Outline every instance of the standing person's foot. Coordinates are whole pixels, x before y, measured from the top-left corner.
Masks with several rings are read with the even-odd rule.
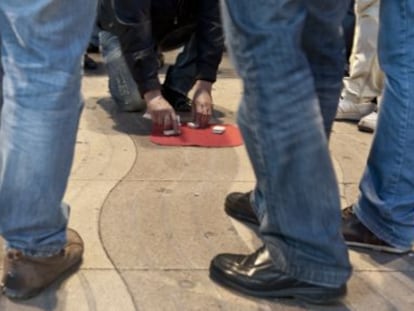
[[[241,293],[252,296],[263,298],[296,298],[313,303],[324,304],[336,302],[346,294],[346,284],[336,288],[327,287],[313,284],[298,280],[282,272],[274,265],[266,248],[263,246],[252,254],[248,255],[224,254],[217,255],[211,262],[210,269],[210,278],[214,281],[221,285]]]
[[[255,225],[259,225],[259,222],[251,204],[250,198],[252,191],[244,193],[238,192],[233,192],[227,195],[225,202],[225,212],[231,217],[240,221],[249,223]]]
[[[348,246],[352,246],[362,248],[393,253],[398,254],[402,254],[410,252],[412,248],[403,249],[395,247],[391,245],[380,239],[373,233],[363,224],[359,220],[353,211],[353,207],[352,205],[342,210],[342,233],[346,243]]]
[[[38,294],[50,285],[56,280],[62,278],[81,263],[84,248],[82,239],[76,231],[69,229],[67,231],[67,242],[64,248],[58,254],[48,257],[34,257],[22,255],[22,252],[12,249],[8,250],[5,256],[4,261],[2,283],[2,292],[8,297],[12,299],[28,299]]]
[[[339,102],[336,115],[335,120],[341,120],[358,121],[365,116],[369,114],[375,110],[376,105],[370,102],[364,103],[355,103],[345,99],[341,98]]]
[[[372,133],[375,131],[377,123],[378,115],[379,114],[375,111],[374,111],[362,118],[361,119],[358,124],[358,128],[360,131]]]
[[[170,104],[176,112],[191,112],[192,107],[191,106],[191,100],[186,96],[164,85],[162,88],[162,95]]]

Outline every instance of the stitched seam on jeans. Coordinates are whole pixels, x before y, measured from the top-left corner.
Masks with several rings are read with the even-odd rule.
[[[361,208],[353,208],[356,214],[358,219],[377,237],[381,240],[394,247],[404,249],[411,247],[408,245],[403,245],[400,241],[395,238],[394,229],[388,226],[384,226],[384,222],[379,225],[377,221],[373,221],[375,218],[370,211],[366,212]],[[390,229],[392,233],[390,235],[384,228]]]

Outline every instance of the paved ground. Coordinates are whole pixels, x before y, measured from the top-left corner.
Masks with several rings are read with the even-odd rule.
[[[252,299],[239,296],[213,284],[208,277],[209,260],[219,252],[250,252],[260,244],[254,232],[227,217],[223,211],[223,201],[226,194],[236,190],[249,190],[254,184],[254,177],[243,147],[223,149],[213,149],[162,147],[151,144],[148,138],[149,123],[136,114],[120,113],[108,97],[106,76],[102,70],[85,76],[83,87],[86,101],[78,135],[75,161],[66,198],[72,207],[70,225],[81,233],[86,243],[84,263],[78,273],[38,297],[23,303],[14,303],[0,295],[0,310],[124,311],[178,311],[255,310],[259,311],[278,310],[414,310],[414,257],[409,255],[401,257],[370,252],[350,252],[355,271],[349,283],[349,294],[341,305],[322,307],[286,300],[269,301]],[[367,155],[372,135],[359,132],[354,124],[336,123],[331,141],[331,149],[341,190],[343,207],[357,198],[357,186]],[[234,122],[235,112],[241,91],[241,85],[226,59],[222,66],[219,80],[214,91],[219,118]]]

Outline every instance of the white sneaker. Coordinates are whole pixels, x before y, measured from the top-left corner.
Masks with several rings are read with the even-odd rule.
[[[348,100],[340,99],[335,120],[345,120],[358,121],[365,116],[369,114],[375,110],[376,105],[370,102],[366,103],[360,103],[356,104]]]
[[[369,132],[371,133],[375,131],[377,123],[378,113],[374,111],[362,118],[361,119],[358,124],[358,129],[361,131],[365,132]]]

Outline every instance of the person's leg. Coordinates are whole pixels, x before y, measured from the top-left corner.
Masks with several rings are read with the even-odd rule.
[[[383,85],[383,74],[378,65],[377,52],[378,22],[380,0],[355,0],[356,22],[356,26],[352,53],[350,59],[350,72],[349,76],[344,78],[343,83],[344,85],[342,93],[342,98],[338,108],[337,119],[357,120],[373,111],[376,107],[371,102],[382,93]]]
[[[379,60],[386,77],[385,86],[377,127],[365,172],[360,184],[361,195],[354,211],[363,224],[382,240],[400,249],[410,249],[414,238],[414,149],[414,89],[413,85],[414,77],[414,26],[414,0],[381,0],[379,48]]]
[[[0,125],[1,123],[1,114],[3,102],[3,78],[4,74],[1,60],[2,58],[1,53],[2,48],[1,41],[1,31],[0,34]]]
[[[175,64],[170,66],[168,69],[165,80],[163,86],[167,87],[172,90],[186,96],[193,86],[195,82],[195,79],[197,70],[196,66],[197,52],[197,40],[196,35],[193,35],[189,41],[185,44],[183,50],[179,54],[176,59]]]
[[[224,0],[225,25],[230,51],[244,84],[244,92],[238,120],[257,179],[257,185],[254,198],[260,225],[260,231],[276,268],[299,280],[330,287],[342,286],[349,277],[351,271],[346,247],[340,234],[340,207],[338,189],[328,150],[315,83],[323,87],[322,80],[315,82],[314,75],[309,65],[307,56],[302,49],[302,31],[308,13],[325,17],[326,34],[336,48],[341,41],[340,24],[347,8],[348,1],[303,1],[299,0],[271,1],[262,1],[260,6],[251,1]],[[325,89],[328,93],[320,96],[331,100],[337,96],[341,78],[332,73],[330,82],[334,87]],[[335,60],[329,59],[334,65],[331,70],[341,67],[341,58]],[[319,36],[315,36],[315,49],[319,43]],[[324,31],[314,29],[318,34]]]
[[[321,13],[324,9],[322,3],[318,1],[308,1],[307,5],[308,11],[302,35],[303,49],[307,57],[311,71],[322,118],[326,136],[329,139],[330,134],[333,122],[335,118],[342,82],[343,73],[342,70],[345,59],[345,55],[343,51],[343,43],[338,33],[338,27],[333,25],[332,19],[328,19]],[[309,96],[313,96],[313,89]]]
[[[197,71],[196,63],[197,55],[197,39],[194,33],[190,38],[188,42],[186,42],[183,49],[177,57],[174,65],[169,66],[163,85],[163,95],[168,102],[173,106],[176,111],[187,112],[191,111],[191,101],[187,96],[188,93],[192,88],[194,84]]]
[[[344,36],[345,42],[346,60],[348,61],[350,57],[352,51],[354,35],[355,25],[355,1],[351,0],[348,8],[347,13],[343,21]],[[346,66],[347,70],[347,74],[349,74],[349,64]]]
[[[378,21],[380,0],[355,0],[356,22],[354,46],[350,60],[351,65],[350,72],[350,76],[344,79],[344,87],[343,94],[344,98],[348,99],[348,97],[356,102],[367,102],[379,96],[382,90],[383,85],[382,78],[383,76],[378,66],[377,53]]]
[[[46,256],[54,254],[61,250],[66,241],[66,229],[68,217],[68,208],[62,202],[72,162],[78,121],[82,106],[82,99],[80,94],[81,58],[88,41],[96,8],[96,1],[78,1],[36,0],[26,2],[11,0],[2,0],[0,6],[1,60],[4,72],[3,83],[3,103],[0,128],[0,233],[7,242],[7,248],[13,248],[29,256]]]
[[[342,54],[341,50],[343,45],[338,40],[332,42],[332,35],[326,36],[327,31],[337,31],[331,27],[326,25],[324,20],[313,14],[309,14],[304,28],[303,39],[303,45],[308,57],[314,78],[314,82],[318,97],[326,135],[329,140],[333,121],[335,117],[341,84],[342,72],[341,67],[343,63],[338,61],[338,56]],[[254,202],[250,202],[248,198],[251,192],[245,193],[233,192],[226,197],[225,206],[225,210],[228,215],[242,221],[248,222],[251,224],[257,224],[257,219],[252,209]],[[313,44],[316,39],[319,44],[317,45]],[[321,46],[328,46],[331,48],[321,48]],[[331,70],[324,70],[328,68]]]
[[[139,93],[137,85],[133,78],[131,73],[122,54],[121,47],[117,36],[107,31],[100,30],[99,35],[99,40],[101,53],[108,73],[109,82],[109,90],[112,97],[116,104],[124,111],[141,111],[145,109],[146,105],[144,100]]]

